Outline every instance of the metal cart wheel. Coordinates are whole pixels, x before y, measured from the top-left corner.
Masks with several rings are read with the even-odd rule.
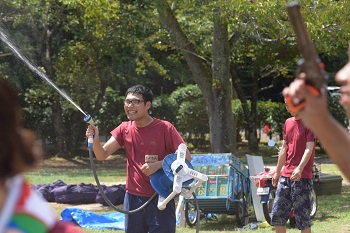
[[[276,188],[272,187],[274,188],[271,188],[269,198],[267,202],[265,203],[263,203],[263,210],[264,216],[266,221],[271,225],[271,216],[273,204],[276,194]]]
[[[318,207],[317,196],[315,191],[313,187],[312,189],[312,193],[311,191],[312,198],[311,209],[310,215],[311,219],[315,217],[317,212]]]
[[[238,224],[238,225],[242,227],[247,225],[249,222],[249,209],[248,198],[250,198],[250,191],[249,193],[250,187],[244,188],[244,183],[242,179],[241,182],[241,191],[238,195],[239,202],[236,202],[235,214],[236,216],[236,221]]]
[[[240,201],[238,202],[236,202],[236,208],[235,210],[236,220],[238,224],[238,225],[242,227],[247,225],[249,221],[249,217],[248,212],[249,212],[248,208],[247,197],[245,193],[241,193],[240,196]]]
[[[191,199],[187,199],[185,202],[185,217],[187,225],[191,227],[196,225],[198,213],[195,203],[195,201]]]

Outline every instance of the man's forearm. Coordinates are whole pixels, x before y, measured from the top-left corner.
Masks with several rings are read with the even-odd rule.
[[[304,171],[303,170],[309,161],[314,150],[315,144],[315,142],[311,141],[306,143],[306,148],[303,155],[301,160],[298,166],[300,170],[300,171]]]
[[[157,170],[162,169],[162,166],[163,160],[155,162]]]
[[[350,180],[350,154],[349,156],[350,148],[350,138],[349,134],[346,129],[337,122],[333,117],[329,116],[329,118],[323,122],[321,126],[312,129],[315,134],[323,146],[329,156],[332,158],[333,162],[337,164],[345,176]]]
[[[301,161],[298,166],[299,167],[302,172],[308,162],[312,154],[312,150],[308,149],[306,149],[301,160]]]
[[[279,155],[277,165],[276,167],[276,171],[279,175],[282,169],[285,164],[286,160],[286,153],[284,153],[286,152],[282,153]]]
[[[278,160],[276,168],[276,172],[279,174],[281,171],[281,170],[285,164],[286,160],[286,148],[285,141],[283,141],[281,148],[278,155]]]
[[[105,150],[101,144],[98,138],[94,138],[93,145],[93,149],[95,156],[97,160],[104,160],[105,158]]]

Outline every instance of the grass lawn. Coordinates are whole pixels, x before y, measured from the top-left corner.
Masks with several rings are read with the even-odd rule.
[[[56,158],[51,158],[43,162],[36,171],[25,174],[32,184],[44,184],[51,183],[59,179],[69,184],[88,183],[95,183],[88,158],[86,159],[77,159],[67,160]],[[350,189],[349,182],[344,179],[341,194],[337,195],[318,196],[318,211],[313,223],[313,232],[350,232],[350,213],[349,209],[350,205]],[[101,183],[110,184],[117,183],[125,181],[125,160],[124,156],[112,156],[109,160],[96,163],[97,172]],[[235,216],[223,215],[219,215],[218,220],[208,220],[202,219],[200,228],[200,232],[205,233],[225,233],[234,231],[239,232],[273,232],[275,228],[269,227],[252,230],[240,230],[235,221]],[[322,172],[325,173],[342,175],[339,170],[324,154],[318,153],[321,158],[317,160]],[[263,148],[264,164],[276,165],[276,158],[271,158],[269,155],[277,153],[270,148]],[[66,208],[72,206],[61,204],[51,203],[58,215]],[[188,227],[178,227],[177,232],[191,233],[196,232],[196,228],[192,228]],[[95,233],[124,232],[113,230],[96,230],[86,229],[86,232]],[[94,210],[94,212],[101,213],[113,211],[106,207]],[[255,222],[254,210],[251,207],[250,216],[250,223]],[[245,163],[245,159],[243,155],[238,155],[242,162]],[[288,232],[300,232],[299,230],[293,229],[288,229]],[[80,206],[73,206],[78,208]]]

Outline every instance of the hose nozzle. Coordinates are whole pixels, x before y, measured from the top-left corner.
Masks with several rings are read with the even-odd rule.
[[[94,124],[94,123],[91,116],[90,115],[86,115],[84,118],[84,121],[89,124],[92,125],[90,124]]]
[[[84,118],[84,121],[89,124],[91,125],[94,124],[94,123],[90,115],[86,115]],[[88,148],[93,148],[93,137],[91,136],[89,137],[88,138]]]

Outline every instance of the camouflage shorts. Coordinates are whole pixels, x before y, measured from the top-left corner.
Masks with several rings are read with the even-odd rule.
[[[290,216],[292,209],[294,210],[294,215],[296,222],[296,226],[300,230],[306,229],[311,227],[311,222],[310,215],[312,199],[311,191],[312,191],[312,179],[302,179],[299,181],[291,181],[290,178],[280,177],[276,191],[276,195],[273,206],[271,223],[276,226],[284,226],[288,220]]]

